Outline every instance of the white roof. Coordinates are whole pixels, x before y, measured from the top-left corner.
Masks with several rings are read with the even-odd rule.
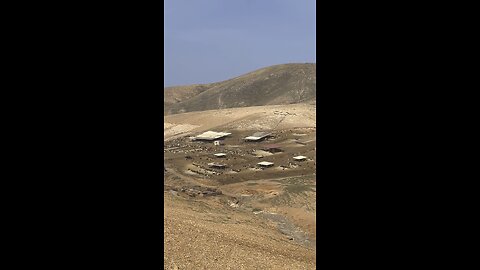
[[[269,162],[264,161],[262,162],[257,163],[258,165],[263,166],[270,166],[274,164],[275,163]]]
[[[208,140],[215,140],[226,136],[231,135],[231,133],[221,132],[207,131],[195,137],[195,139]]]
[[[251,136],[246,137],[245,140],[259,140],[265,137],[270,135],[270,133],[264,132],[257,132],[255,133]]]
[[[308,159],[306,158],[308,157],[302,156],[295,156],[297,157],[293,157],[293,159],[298,160]]]
[[[224,153],[216,153],[218,154],[213,154],[218,157],[222,156],[226,156],[226,154]]]
[[[244,138],[246,139],[244,140],[258,140],[262,138],[262,137],[249,136]]]
[[[208,163],[208,166],[215,167],[224,167],[227,165],[216,163]]]

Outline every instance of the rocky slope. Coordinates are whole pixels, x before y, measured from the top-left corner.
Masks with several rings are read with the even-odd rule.
[[[276,105],[300,103],[315,103],[316,97],[316,64],[290,64],[278,65],[265,68],[225,81],[216,83],[199,85],[169,87],[164,89],[164,111],[165,115],[188,112],[230,108],[269,105]]]

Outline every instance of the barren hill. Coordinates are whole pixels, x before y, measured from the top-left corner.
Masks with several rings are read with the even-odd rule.
[[[164,111],[165,115],[196,111],[242,107],[258,106],[265,105],[276,105],[300,103],[315,103],[316,95],[316,64],[312,63],[305,64],[286,64],[273,66],[261,69],[226,81],[210,84],[170,87],[164,88]]]
[[[164,134],[165,140],[169,140],[171,137],[184,136],[206,131],[211,129],[226,130],[230,131],[234,129],[239,130],[253,129],[258,130],[274,130],[304,128],[316,128],[316,124],[315,120],[316,114],[316,105],[306,104],[292,104],[288,105],[274,105],[224,109],[218,110],[211,110],[199,112],[193,112],[164,116]]]

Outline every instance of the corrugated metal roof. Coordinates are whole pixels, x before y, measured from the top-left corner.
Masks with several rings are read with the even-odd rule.
[[[195,137],[195,139],[200,140],[215,140],[226,136],[231,135],[231,133],[223,132],[221,132],[207,131]]]
[[[226,167],[226,165],[225,164],[213,163],[208,163],[208,166],[213,167]]]
[[[265,161],[257,163],[258,165],[263,166],[269,166],[274,165],[274,163]]]
[[[264,138],[270,135],[272,133],[264,132],[257,132],[252,135],[245,138],[245,140],[259,140]]]

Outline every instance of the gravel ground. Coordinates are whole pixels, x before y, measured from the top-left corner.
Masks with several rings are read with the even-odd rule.
[[[315,250],[299,245],[281,233],[274,227],[269,226],[260,219],[252,219],[247,223],[241,213],[230,215],[227,222],[219,218],[218,214],[213,216],[190,201],[168,194],[164,200],[165,205],[164,226],[164,249],[165,269],[315,269]]]

